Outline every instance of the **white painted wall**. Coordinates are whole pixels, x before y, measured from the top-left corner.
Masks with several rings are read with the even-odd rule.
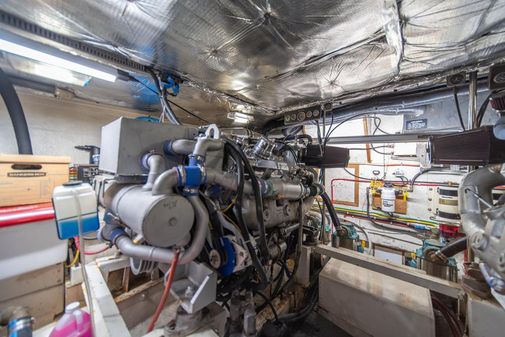
[[[399,169],[409,180],[421,170],[417,167],[403,166],[388,167],[383,165],[398,164],[418,165],[419,161],[403,161],[395,160],[390,156],[381,155],[371,150],[371,163],[367,163],[366,151],[360,150],[350,150],[350,163],[360,164],[359,175],[368,178],[374,178],[373,170],[377,170],[381,179],[385,173],[386,179],[399,180],[392,174]],[[349,220],[367,228],[371,237],[372,241],[384,245],[409,251],[413,251],[422,244],[421,240],[408,235],[404,235],[376,228],[369,221],[350,217]],[[354,201],[354,182],[332,180],[342,178],[355,179],[342,169],[326,169],[325,189],[330,197],[333,188],[333,199]],[[435,215],[428,209],[432,206],[429,200],[433,192],[431,187],[424,186],[415,186],[414,191],[409,193],[407,211],[406,216],[421,219],[429,219]],[[345,136],[360,136],[364,135],[363,119],[358,119],[347,122],[335,130],[332,137]],[[403,115],[393,115],[391,116],[380,116],[382,120],[380,128],[386,132],[392,134],[403,131]],[[434,172],[429,172],[419,177],[418,181],[439,182],[448,182],[459,183],[463,175]],[[343,207],[366,210],[366,189],[370,183],[359,183],[359,207],[339,205]],[[315,125],[306,127],[306,132],[316,139],[317,133]],[[365,144],[337,145],[349,148],[364,148]],[[380,148],[379,151],[386,152],[392,152],[393,148]],[[370,133],[375,129],[372,122],[368,129]],[[373,144],[377,146],[389,144]],[[376,134],[382,134],[379,130]],[[360,237],[364,238],[361,232]]]
[[[34,154],[41,155],[71,156],[72,162],[77,163],[88,163],[88,153],[74,149],[74,145],[93,145],[100,146],[101,127],[106,124],[122,116],[134,118],[143,112],[69,98],[60,98],[35,93],[29,90],[16,88],[25,113],[31,137]],[[17,153],[17,146],[11,121],[4,104],[0,99],[0,153],[8,153],[13,154]]]

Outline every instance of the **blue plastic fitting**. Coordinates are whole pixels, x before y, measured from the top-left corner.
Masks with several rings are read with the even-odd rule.
[[[186,174],[186,178],[185,187],[190,188],[194,188],[199,187],[202,183],[203,182],[201,169],[199,166],[195,166],[189,165],[191,166],[185,166],[184,169]]]
[[[124,235],[126,235],[126,233],[123,228],[119,227],[115,227],[117,228],[113,229],[110,235],[110,242],[115,243],[116,239],[121,236]]]

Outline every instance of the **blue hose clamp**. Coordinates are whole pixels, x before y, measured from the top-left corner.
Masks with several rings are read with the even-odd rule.
[[[116,239],[121,236],[126,235],[126,233],[123,228],[119,227],[115,227],[117,228],[113,229],[110,235],[110,242],[114,244],[115,244]]]
[[[235,250],[231,242],[228,238],[224,237],[223,236],[220,240],[226,256],[226,263],[217,270],[224,276],[228,276],[232,274],[235,267],[236,260],[235,255]]]

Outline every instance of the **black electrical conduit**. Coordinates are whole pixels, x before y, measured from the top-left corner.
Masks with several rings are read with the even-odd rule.
[[[18,154],[33,154],[31,141],[29,132],[24,112],[16,92],[11,82],[6,74],[0,68],[0,93],[3,99],[9,114],[13,126],[18,148]]]

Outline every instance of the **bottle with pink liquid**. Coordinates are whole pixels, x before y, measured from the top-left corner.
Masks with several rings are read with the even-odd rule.
[[[92,337],[92,329],[90,315],[89,313],[81,309],[79,302],[74,302],[66,306],[64,315],[60,319],[57,323],[55,327],[52,331],[49,337]]]

